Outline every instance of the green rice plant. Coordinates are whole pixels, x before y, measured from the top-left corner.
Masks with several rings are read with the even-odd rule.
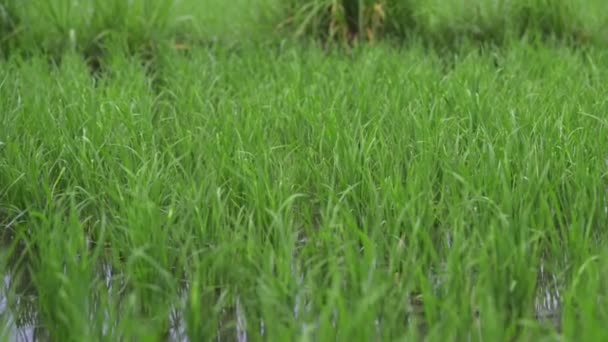
[[[453,0],[443,1],[435,0],[425,1],[411,0],[403,1],[391,0],[375,1],[371,0],[299,1],[294,0],[285,5],[289,10],[288,22],[297,36],[305,34],[325,40],[332,40],[337,37],[340,41],[358,39],[372,41],[383,35],[400,40],[420,39],[430,45],[445,47],[461,45],[466,41],[475,41],[483,43],[501,44],[508,40],[525,38],[563,41],[586,44],[592,41],[599,42],[605,41],[603,28],[608,20],[604,13],[605,3],[598,1],[583,2],[558,0],[537,0],[533,1],[507,0],[479,0],[469,1]]]
[[[19,5],[17,1],[11,0],[7,0],[0,3],[0,56],[6,57],[12,49],[17,36],[22,28],[20,25],[20,21],[17,8]]]
[[[20,4],[17,14],[21,21],[22,33],[18,44],[21,49],[30,51],[41,50],[53,57],[59,57],[66,51],[76,51],[84,54],[87,58],[98,59],[103,55],[106,42],[111,41],[119,41],[132,53],[148,53],[164,41],[169,40],[178,23],[177,17],[174,12],[174,0],[132,1],[110,1],[84,0],[73,1],[67,0],[54,0],[48,1],[30,0]]]
[[[294,30],[294,35],[298,37],[305,34],[317,37],[333,37],[338,34],[345,38],[348,34],[348,29],[344,9],[339,0],[316,0],[314,1],[291,1],[286,6],[287,18],[279,24],[280,28],[288,27]]]
[[[418,42],[405,48],[379,42],[373,49],[359,44],[349,55],[315,46],[284,42],[280,49],[254,44],[235,48],[220,44],[187,52],[160,49],[154,76],[124,44],[109,45],[104,77],[92,79],[86,59],[76,50],[62,55],[62,64],[49,64],[45,54],[13,55],[0,65],[0,113],[0,188],[1,272],[16,281],[6,292],[11,312],[29,312],[32,320],[53,340],[167,340],[173,331],[176,312],[186,324],[180,327],[190,340],[232,340],[246,336],[251,340],[478,340],[597,339],[608,316],[605,310],[607,197],[605,126],[607,51],[593,46],[583,51],[566,46],[515,41],[501,49],[485,50],[472,43],[449,57]],[[546,324],[535,305],[550,283],[557,290],[560,309],[552,310],[563,328]]]
[[[551,36],[565,38],[577,38],[576,35],[583,34],[583,27],[584,17],[581,16],[581,8],[584,5],[573,2],[554,0],[540,0],[532,2],[526,2],[520,1],[512,5],[515,19],[519,24],[517,29],[521,30],[520,35],[529,32],[536,33],[543,36]]]
[[[325,0],[303,1],[294,0],[288,3],[287,7],[288,17],[280,26],[288,25],[293,28],[296,38],[305,34],[328,41],[349,42],[359,39],[374,41],[382,34],[384,28],[385,12],[385,1],[367,0]]]

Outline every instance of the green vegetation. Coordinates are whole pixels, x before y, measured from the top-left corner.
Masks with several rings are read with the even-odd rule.
[[[522,0],[481,0],[475,1],[439,0],[291,0],[293,14],[290,18],[297,33],[310,33],[325,38],[347,40],[354,37],[361,39],[374,40],[382,34],[401,39],[422,36],[427,42],[439,46],[450,45],[460,42],[463,38],[492,43],[502,43],[506,39],[528,35],[543,38],[556,38],[578,43],[583,43],[596,39],[600,39],[605,25],[607,4],[603,1]]]
[[[56,341],[178,340],[180,334],[192,341],[221,340],[318,341],[427,340],[597,340],[604,337],[607,299],[608,178],[607,103],[608,52],[604,47],[602,1],[477,1],[475,11],[467,11],[462,1],[236,1],[227,6],[225,0],[187,1],[10,1],[0,2],[0,269],[5,284],[0,290],[0,340],[13,340],[17,330],[34,330],[40,339]],[[557,303],[541,303],[550,294]]]

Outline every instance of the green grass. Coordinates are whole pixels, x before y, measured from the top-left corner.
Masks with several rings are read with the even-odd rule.
[[[588,340],[601,334],[606,317],[605,266],[606,186],[605,83],[607,55],[603,50],[575,51],[571,49],[514,43],[509,49],[442,56],[415,45],[403,50],[386,46],[359,49],[349,56],[296,45],[277,50],[266,47],[231,50],[220,46],[183,55],[168,49],[160,51],[153,80],[138,59],[116,49],[108,58],[108,73],[98,80],[91,78],[85,59],[74,53],[63,56],[60,66],[49,65],[45,57],[13,58],[1,65],[0,140],[0,211],[5,243],[1,267],[13,279],[8,295],[12,313],[26,310],[15,302],[20,294],[29,294],[29,310],[54,340],[159,340],[168,330],[171,311],[182,311],[191,341],[234,336],[237,300],[251,341],[261,339],[260,324],[264,323],[264,340],[393,340],[425,333],[430,340],[457,339],[501,340],[558,336],[535,318],[534,301],[544,288],[557,286],[563,297],[563,336]],[[424,315],[413,322],[409,303],[414,293],[422,296]],[[554,283],[540,282],[541,264]],[[102,267],[112,267],[109,291]],[[415,329],[421,320],[427,322],[423,332]]]
[[[602,44],[603,2],[530,1],[477,1],[477,11],[467,12],[460,1],[387,2],[384,34],[401,39],[356,45],[347,51],[284,38],[302,28],[308,37],[323,38],[327,0],[316,1],[319,11],[306,28],[306,10],[292,13],[304,1],[240,0],[227,7],[224,0],[82,1],[0,1],[0,272],[5,284],[0,287],[0,340],[11,340],[16,329],[35,325],[44,341],[165,341],[172,333],[172,316],[178,315],[189,340],[234,340],[245,333],[249,341],[404,340],[601,340],[604,336],[607,300],[608,144],[606,133],[608,54]],[[557,297],[561,307],[550,320],[536,308],[548,291]],[[583,44],[560,44],[583,32]]]

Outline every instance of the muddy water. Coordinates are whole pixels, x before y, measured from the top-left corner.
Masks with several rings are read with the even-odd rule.
[[[25,319],[16,317],[9,307],[7,294],[11,284],[11,278],[6,274],[3,278],[3,285],[0,291],[0,341],[30,342],[39,341],[47,341],[44,333],[36,324],[35,319]],[[536,317],[541,322],[552,325],[559,331],[561,327],[561,295],[556,286],[543,288],[537,296],[535,305]],[[226,330],[219,326],[217,341],[229,341],[248,342],[246,313],[241,301],[238,296],[232,314],[236,321],[236,327],[227,335]],[[170,327],[166,337],[169,342],[189,342],[186,331],[186,327],[182,312],[176,308],[171,312],[169,319]],[[418,298],[411,301],[409,312],[415,315],[421,313],[422,300]],[[111,292],[111,281],[112,271],[105,272],[107,288]],[[375,324],[378,336],[381,336],[381,321],[376,319]],[[295,301],[294,314],[301,310],[299,301]],[[261,335],[264,336],[265,323],[262,321],[259,327]],[[548,275],[541,268],[541,278],[555,278]],[[36,317],[30,313],[29,317]],[[225,312],[229,317],[231,313]]]
[[[23,310],[25,315],[31,318],[26,320],[22,317],[17,317],[9,307],[8,293],[11,286],[11,275],[4,275],[3,279],[3,283],[0,289],[0,341],[21,342],[36,342],[49,340],[41,327],[37,325],[34,313]],[[231,336],[222,336],[219,331],[226,331],[221,325],[218,329],[218,341],[229,341],[248,342],[247,325],[243,306],[238,296],[235,305],[234,315],[236,315],[236,329]],[[166,337],[168,342],[190,342],[186,332],[186,327],[183,314],[178,308],[174,308],[171,312],[168,318],[170,324]],[[108,292],[112,294],[112,281],[113,273],[111,267],[103,266],[102,271]],[[104,324],[103,332],[107,334],[112,324],[109,320]],[[230,313],[225,310],[224,314],[228,317]],[[17,300],[16,306],[19,307],[19,300]]]

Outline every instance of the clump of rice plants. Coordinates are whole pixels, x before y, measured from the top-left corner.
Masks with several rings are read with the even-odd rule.
[[[306,34],[324,41],[347,41],[358,40],[373,41],[383,36],[405,40],[415,37],[425,41],[429,44],[441,47],[461,44],[466,40],[497,44],[501,44],[508,39],[520,39],[526,37],[581,43],[587,43],[602,33],[600,29],[608,20],[602,9],[606,6],[597,1],[577,2],[558,0],[489,0],[467,1],[443,0],[293,0],[286,2],[288,17],[282,25],[288,24],[297,37]],[[594,13],[597,18],[589,22],[588,17]]]
[[[294,32],[295,36],[310,35],[329,41],[350,42],[361,39],[369,41],[377,40],[384,31],[386,16],[386,1],[382,0],[317,0],[309,1],[293,0],[287,2],[288,17],[280,26],[289,26]]]
[[[94,68],[98,68],[108,43],[123,45],[126,50],[133,54],[149,55],[164,42],[170,40],[177,27],[177,17],[174,12],[175,0],[98,1],[100,0],[83,1],[57,0],[29,0],[19,4],[18,13],[21,33],[16,47],[29,53],[36,51],[44,52],[51,60],[58,60],[67,51],[74,51],[83,55]],[[9,21],[4,24],[4,31],[9,30],[16,25]]]

